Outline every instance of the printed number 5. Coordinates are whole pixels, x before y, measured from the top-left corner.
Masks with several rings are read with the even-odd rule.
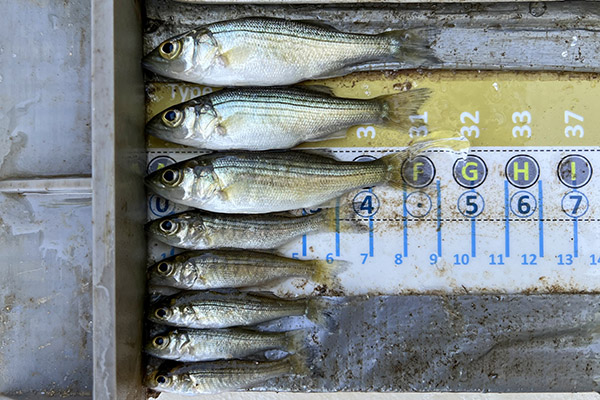
[[[520,123],[525,125],[519,127],[518,125],[514,126],[512,130],[512,134],[516,139],[517,135],[522,137],[526,134],[529,139],[532,133],[529,125],[532,119],[530,111],[523,111],[521,112],[514,112],[512,115],[512,120],[514,124]]]
[[[365,127],[360,127],[358,128],[356,133],[358,138],[367,138],[370,136],[371,139],[374,139],[376,135],[375,128],[372,126],[369,126]]]

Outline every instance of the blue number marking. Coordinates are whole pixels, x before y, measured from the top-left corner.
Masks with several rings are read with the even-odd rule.
[[[292,258],[297,259],[299,259],[299,253],[292,253]]]
[[[326,257],[326,261],[328,264],[332,264],[334,262],[333,253],[328,253]]]
[[[572,265],[573,263],[573,255],[571,254],[559,254],[558,257],[559,260],[558,265]]]
[[[573,215],[577,215],[577,212],[581,204],[583,197],[582,195],[570,195],[569,198],[573,200],[576,200],[576,202],[572,212]]]
[[[600,262],[600,257],[597,256],[592,254],[590,257],[591,261],[590,260],[590,265],[598,265]]]
[[[157,211],[161,213],[165,213],[169,208],[169,201],[160,197],[156,197],[155,200],[155,206]]]
[[[161,255],[161,259],[166,259],[164,258],[170,257],[175,255],[175,248],[171,248],[171,249],[168,254],[166,253],[162,253]]]
[[[465,214],[472,215],[476,214],[479,210],[479,206],[474,202],[479,198],[475,195],[467,195],[466,198],[466,203],[467,207],[471,207],[470,211],[469,209],[465,210]]]
[[[367,259],[369,256],[369,254],[367,253],[361,253],[361,256],[363,256],[362,264],[365,264]]]
[[[454,261],[455,259],[454,265],[468,265],[470,260],[470,258],[468,254],[464,254],[460,255],[459,254],[455,254],[454,257]]]
[[[402,254],[396,254],[395,257],[395,264],[397,265],[401,265],[403,263]]]
[[[522,260],[521,265],[537,265],[537,255],[533,254],[524,254],[520,257],[522,257]]]
[[[438,259],[438,255],[434,253],[432,254],[431,254],[429,258],[430,260],[430,265],[435,265],[437,263]]]
[[[492,254],[490,256],[490,261],[489,265],[504,265],[504,256],[501,254],[496,255]]]
[[[372,214],[373,210],[372,201],[372,196],[370,195],[366,195],[359,208],[362,211],[366,211],[368,215]]]

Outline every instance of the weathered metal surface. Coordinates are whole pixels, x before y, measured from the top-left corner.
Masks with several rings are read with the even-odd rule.
[[[90,46],[90,1],[64,2],[39,0],[35,1],[0,1],[3,17],[0,26],[0,177],[3,181],[0,198],[0,393],[12,398],[91,397],[92,381],[91,226],[91,193],[72,193],[75,187],[50,195],[31,194],[33,188],[46,193],[39,185],[41,177],[91,174],[90,117]],[[31,179],[25,184],[17,179]]]
[[[273,379],[257,390],[317,392],[344,391],[381,391],[550,392],[595,391],[599,390],[598,371],[600,308],[596,296],[564,295],[538,296],[385,296],[346,298],[344,304],[331,307],[331,318],[338,326],[328,330],[321,327],[309,329],[307,337],[309,359],[314,370],[313,376]],[[267,329],[307,327],[305,320],[289,319],[284,322],[265,325]]]
[[[169,0],[147,0],[146,5],[146,19],[144,41],[144,54],[169,37],[206,23],[248,16],[266,16],[303,20],[317,20],[345,31],[375,33],[387,30],[426,26],[438,28],[439,33],[433,47],[436,56],[444,62],[434,67],[449,69],[499,69],[600,71],[600,9],[597,2],[574,1],[550,3],[530,8],[529,3],[461,4],[382,4],[363,3],[358,5],[274,5],[202,5],[178,3]],[[390,68],[398,66],[390,63],[384,66]]]
[[[142,227],[144,189],[142,180],[144,148],[142,129],[144,111],[143,84],[140,62],[142,56],[141,45],[141,20],[139,1],[115,1],[93,1],[92,6],[92,70],[91,87],[92,91],[93,201],[92,227],[93,237],[93,267],[92,279],[93,313],[94,383],[93,394],[95,399],[140,399],[143,395],[141,380],[141,347],[145,277],[143,266],[145,257],[144,234]]]

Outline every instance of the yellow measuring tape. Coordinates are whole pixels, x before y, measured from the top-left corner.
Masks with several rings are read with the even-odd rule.
[[[374,72],[360,73],[333,79],[318,81],[318,85],[330,86],[336,96],[354,98],[371,98],[413,88],[432,88],[432,97],[421,107],[420,114],[410,117],[413,127],[403,135],[393,129],[380,126],[359,126],[350,128],[346,138],[304,144],[300,147],[322,148],[335,147],[395,147],[407,145],[411,139],[426,137],[429,132],[442,131],[455,131],[467,137],[473,147],[484,146],[534,147],[553,146],[595,146],[600,144],[595,130],[600,126],[600,113],[598,109],[597,74],[578,73],[462,71],[402,72]],[[148,118],[170,106],[217,89],[184,83],[151,83],[148,88]],[[150,148],[165,148],[181,147],[155,138],[149,138],[148,144]]]

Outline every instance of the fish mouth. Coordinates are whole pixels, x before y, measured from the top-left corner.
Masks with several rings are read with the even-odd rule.
[[[144,58],[141,63],[143,68],[152,72],[156,72],[155,68],[155,64],[150,60],[146,58]]]
[[[146,233],[150,233],[152,232],[151,228],[154,223],[157,220],[151,220],[144,224],[144,230]]]
[[[163,62],[161,62],[162,60],[155,58],[157,57],[153,54],[155,53],[150,53],[142,59],[141,64],[143,68],[149,71],[160,75],[163,70],[162,66]]]

